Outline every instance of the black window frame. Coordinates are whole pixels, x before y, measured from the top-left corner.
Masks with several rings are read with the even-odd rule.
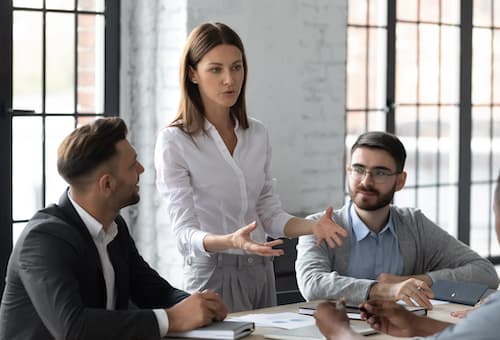
[[[14,11],[13,0],[0,1],[0,47],[0,61],[0,115],[0,158],[2,165],[0,169],[0,191],[4,198],[0,204],[0,273],[1,277],[0,290],[0,297],[3,293],[8,260],[13,248],[13,237],[12,228],[14,222],[23,222],[13,220],[12,191],[13,193],[12,174],[12,119],[16,116],[32,116],[41,117],[45,122],[45,117],[50,116],[44,112],[35,114],[27,111],[16,111],[12,109],[13,57],[13,15]],[[75,112],[70,114],[59,114],[56,116],[72,116],[76,118],[84,116],[114,116],[119,115],[120,30],[120,0],[105,0],[104,17],[105,22],[104,45],[104,112],[96,114],[77,113],[75,103]],[[77,10],[78,0],[75,0],[75,10],[60,11],[66,13],[84,14],[92,12]],[[43,8],[35,11],[44,12],[59,12],[56,10],[46,10],[45,0],[43,0]],[[45,180],[43,180],[43,205],[50,202],[45,202]],[[45,167],[42,163],[43,169],[43,178],[45,177]],[[75,47],[75,61],[77,57],[77,51]],[[19,8],[24,11],[31,9]],[[42,131],[45,135],[45,126]]]

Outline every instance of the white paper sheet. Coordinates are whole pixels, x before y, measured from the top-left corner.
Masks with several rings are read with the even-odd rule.
[[[244,316],[236,317],[231,317],[227,320],[236,321],[243,321],[254,322],[257,327],[274,327],[286,329],[294,329],[309,326],[315,324],[315,319],[311,316],[303,315],[296,313],[288,312],[283,313],[257,314],[249,314]]]

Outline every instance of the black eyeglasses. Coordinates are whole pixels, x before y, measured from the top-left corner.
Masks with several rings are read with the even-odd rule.
[[[362,166],[355,165],[348,168],[348,171],[352,179],[359,181],[363,180],[367,174],[371,174],[372,180],[376,183],[385,183],[388,179],[388,178],[399,174],[402,172],[390,172],[389,170],[381,168],[377,168],[369,170]]]

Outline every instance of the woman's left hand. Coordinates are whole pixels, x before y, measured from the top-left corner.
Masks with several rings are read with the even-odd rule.
[[[332,207],[328,207],[326,210],[324,215],[317,221],[313,227],[313,233],[317,240],[318,245],[325,241],[331,249],[337,246],[342,246],[342,242],[341,237],[348,237],[348,232],[333,221],[332,217],[333,209]]]

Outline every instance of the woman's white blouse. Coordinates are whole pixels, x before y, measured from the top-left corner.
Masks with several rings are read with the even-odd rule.
[[[191,137],[176,127],[168,127],[162,130],[157,139],[155,150],[156,183],[159,191],[165,199],[169,218],[176,238],[179,251],[185,256],[208,256],[203,245],[203,238],[208,234],[228,234],[256,220],[257,228],[250,236],[257,242],[266,242],[266,234],[272,237],[282,237],[285,224],[292,216],[283,211],[278,197],[273,190],[273,180],[271,176],[271,150],[267,131],[261,122],[249,118],[249,129],[243,129],[236,123],[237,144],[232,157],[214,125],[205,120],[205,132]],[[231,250],[225,252],[243,254],[242,250]]]

